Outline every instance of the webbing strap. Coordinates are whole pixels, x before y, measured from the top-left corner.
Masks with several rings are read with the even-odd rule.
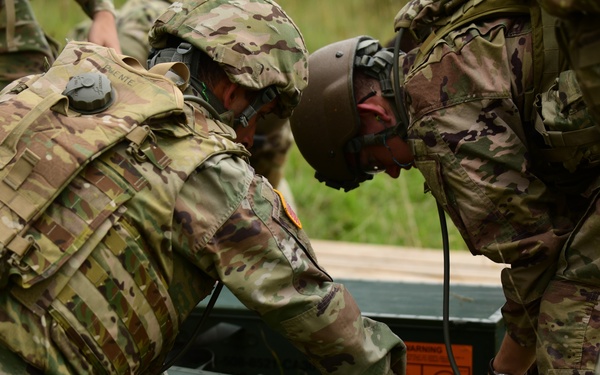
[[[554,82],[560,70],[560,59],[561,55],[555,35],[554,29],[556,18],[550,15],[538,6],[532,5],[530,8],[530,13],[532,28],[532,45],[534,84],[533,89],[524,94],[523,118],[527,121],[535,121],[536,114],[534,105],[537,93],[547,91]]]
[[[16,147],[19,140],[22,135],[34,121],[38,119],[41,115],[58,102],[62,100],[67,100],[66,97],[59,93],[53,92],[43,98],[41,98],[29,90],[25,90],[19,94],[19,98],[24,98],[24,102],[37,102],[38,104],[31,109],[22,119],[8,126],[10,130],[7,131],[4,135],[0,134],[0,165],[1,170],[12,160],[16,153]]]
[[[553,147],[576,147],[600,142],[600,127],[594,126],[577,130],[567,131],[550,131],[546,130],[542,122],[543,121],[536,121],[535,126],[536,130],[542,135],[546,144]]]
[[[0,221],[0,254],[3,250],[2,246],[3,246],[9,242],[13,237],[16,234],[17,230],[11,227],[10,227],[2,221]]]
[[[19,188],[31,173],[37,164],[40,160],[40,157],[34,153],[28,148],[26,148],[21,155],[17,161],[15,162],[10,171],[4,178],[4,181],[12,188],[16,190]]]
[[[27,220],[31,219],[37,208],[36,205],[23,195],[19,190],[15,190],[8,185],[5,180],[0,180],[0,202],[4,203],[7,206],[13,211],[22,219]]]
[[[7,246],[8,249],[19,257],[19,259],[23,257],[33,245],[33,239],[24,238],[19,236],[15,236],[12,240]]]
[[[15,38],[16,17],[15,2],[14,0],[5,0],[4,3],[6,10],[6,43],[8,51],[13,51],[17,49]]]
[[[184,63],[180,62],[172,62],[172,61],[154,65],[148,70],[150,73],[157,74],[161,76],[165,76],[175,83],[182,92],[186,89],[189,83],[190,77],[190,72],[188,67]]]

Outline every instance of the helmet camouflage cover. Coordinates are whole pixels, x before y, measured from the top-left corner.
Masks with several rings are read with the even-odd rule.
[[[163,15],[157,19],[149,33],[149,42],[153,49],[165,49],[169,34],[175,36],[193,45],[221,64],[231,81],[251,90],[259,90],[273,85],[279,93],[279,107],[278,114],[282,117],[289,117],[294,107],[299,103],[301,92],[308,84],[308,54],[303,37],[297,27],[277,3],[270,0],[192,0],[173,3]]]

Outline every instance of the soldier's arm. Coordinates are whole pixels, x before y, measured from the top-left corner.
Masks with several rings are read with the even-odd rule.
[[[333,281],[318,263],[309,241],[295,215],[264,178],[255,175],[243,161],[233,158],[225,158],[212,165],[208,164],[205,169],[192,178],[186,189],[193,185],[197,188],[182,195],[195,195],[188,204],[196,200],[195,219],[186,212],[186,238],[192,253],[188,255],[205,273],[221,280],[245,306],[259,314],[266,323],[293,343],[324,374],[392,374],[392,370],[403,373],[405,347],[401,340],[385,325],[363,317],[356,303],[344,286]],[[220,223],[212,236],[203,238],[201,232],[211,233],[214,222]]]
[[[119,54],[121,51],[116,26],[114,5],[112,0],[76,0],[88,16],[93,20],[88,35],[88,41],[107,47],[114,48]]]
[[[155,19],[165,12],[169,5],[167,1],[147,0],[143,2],[130,0],[129,2],[119,9],[117,19],[118,34],[122,52],[139,60],[145,66],[150,49],[148,38],[148,33]]]

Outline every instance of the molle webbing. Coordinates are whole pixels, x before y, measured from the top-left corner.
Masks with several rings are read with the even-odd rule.
[[[4,3],[6,15],[6,39],[5,43],[8,51],[12,51],[16,50],[15,35],[16,13],[15,4],[15,0],[4,0]]]
[[[5,95],[0,102],[0,218],[0,254],[6,258],[9,251],[11,263],[17,268],[27,268],[19,264],[28,252],[36,247],[30,236],[24,236],[25,231],[38,218],[61,191],[89,162],[116,144],[123,141],[130,142],[140,157],[145,156],[159,166],[169,162],[155,147],[149,147],[146,142],[152,142],[149,129],[138,126],[149,119],[183,115],[183,94],[168,78],[132,67],[119,59],[111,50],[88,43],[71,42],[65,48],[54,65],[46,74],[38,76],[33,87],[20,86]],[[97,72],[108,76],[119,100],[100,113],[83,117],[69,108],[69,99],[61,93],[71,78],[87,72]],[[85,236],[80,239],[80,243],[85,242]],[[0,280],[7,275],[0,274]],[[75,244],[71,254],[79,244]]]
[[[40,218],[33,223],[28,234],[35,243],[35,249],[22,259],[22,268],[11,270],[17,277],[18,285],[26,289],[15,289],[15,293],[20,293],[25,305],[41,316],[48,306],[53,294],[48,294],[46,285],[36,285],[54,274],[68,262],[70,269],[75,270],[92,250],[109,228],[104,222],[115,222],[122,214],[121,206],[146,185],[146,181],[136,171],[128,161],[113,154],[110,160],[128,171],[122,176],[112,170],[106,163],[99,161],[89,165],[64,188],[59,196],[49,205]],[[60,281],[55,281],[53,289],[60,290]],[[69,278],[63,271],[62,276]]]
[[[102,241],[86,260],[86,265],[77,271],[58,295],[50,310],[51,315],[64,327],[68,327],[67,334],[73,342],[77,343],[87,359],[93,361],[93,365],[97,370],[118,373],[132,373],[136,371],[147,373],[149,369],[139,369],[140,364],[150,364],[165,347],[170,347],[177,332],[174,328],[178,326],[177,314],[170,299],[165,282],[156,271],[157,267],[147,255],[147,251],[138,232],[124,220],[117,225],[112,227]]]
[[[71,342],[79,348],[84,361],[88,362],[100,373],[151,373],[151,366],[160,363],[178,333],[180,316],[187,316],[199,299],[172,300],[167,287],[171,285],[166,279],[173,267],[163,266],[164,257],[170,257],[169,251],[162,252],[166,236],[161,232],[154,234],[149,233],[154,227],[166,230],[171,224],[172,212],[178,193],[190,174],[208,158],[222,151],[246,156],[246,151],[235,142],[216,136],[219,130],[210,126],[211,136],[188,136],[190,131],[175,135],[170,128],[178,125],[165,123],[156,131],[158,144],[174,159],[166,169],[147,168],[152,161],[148,159],[137,165],[135,156],[122,144],[105,153],[88,165],[62,192],[29,231],[44,252],[34,252],[24,260],[28,264],[37,262],[41,268],[59,266],[51,260],[63,253],[61,245],[68,249],[73,237],[64,232],[89,225],[100,223],[87,240],[75,253],[66,259],[61,259],[59,269],[32,281],[33,285],[26,289],[15,287],[10,292],[22,303],[40,316],[47,312],[59,323]],[[147,208],[149,200],[161,200],[159,206],[166,209],[166,215],[155,215],[149,220],[139,220],[132,212],[141,207]],[[48,223],[62,230],[47,232]],[[152,190],[144,187],[151,184]]]

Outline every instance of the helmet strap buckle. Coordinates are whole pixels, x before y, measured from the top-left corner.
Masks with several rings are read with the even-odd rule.
[[[274,88],[270,86],[262,90],[252,103],[247,107],[242,112],[239,117],[235,118],[235,124],[245,127],[249,126],[249,120],[256,115],[261,108],[265,105],[273,101],[277,96],[277,92]]]

